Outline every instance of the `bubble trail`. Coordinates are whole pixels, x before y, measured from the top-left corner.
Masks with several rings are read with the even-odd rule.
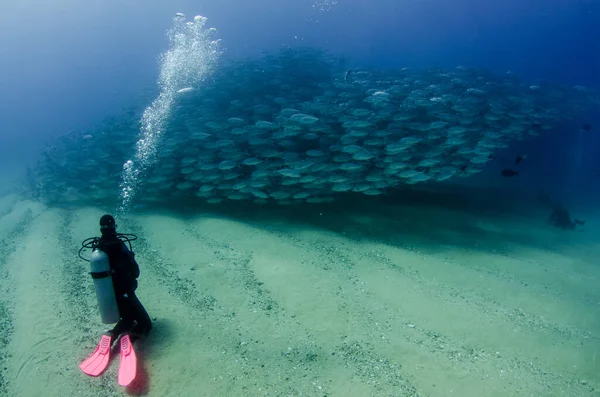
[[[169,49],[160,56],[160,72],[158,82],[160,93],[150,106],[146,108],[141,118],[140,137],[136,145],[136,152],[133,160],[127,160],[123,166],[120,199],[121,203],[118,212],[124,214],[128,210],[135,195],[139,184],[148,169],[155,161],[160,141],[172,109],[178,96],[194,90],[215,68],[220,54],[220,41],[212,39],[217,29],[205,27],[207,19],[201,16],[197,16],[190,22],[186,22],[184,14],[178,13],[173,17],[174,27],[166,32],[169,39]]]

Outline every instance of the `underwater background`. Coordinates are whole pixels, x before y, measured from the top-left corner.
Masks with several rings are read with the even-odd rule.
[[[409,67],[418,69],[435,67],[449,69],[460,65],[486,69],[500,74],[511,71],[530,84],[548,82],[570,86],[579,84],[596,90],[599,85],[599,29],[597,21],[598,1],[518,2],[480,2],[392,1],[360,2],[308,1],[236,3],[230,2],[204,4],[155,2],[141,6],[135,3],[82,3],[36,4],[36,13],[31,13],[29,2],[7,2],[2,17],[2,34],[18,39],[3,42],[1,129],[3,169],[22,173],[24,166],[33,163],[51,139],[70,130],[91,128],[107,117],[117,115],[125,107],[148,104],[148,91],[154,89],[158,71],[157,56],[169,46],[163,35],[172,22],[164,15],[175,9],[187,14],[208,15],[210,27],[216,27],[224,49],[222,59],[238,59],[288,47],[318,48],[350,60],[350,66],[370,66],[381,69]],[[584,200],[591,195],[597,197],[597,134],[580,132],[583,123],[595,124],[597,107],[557,126],[539,138],[516,144],[503,152],[508,157],[521,152],[531,153],[524,173],[509,180],[492,176],[507,165],[498,161],[488,164],[484,173],[465,182],[474,183],[486,181],[504,186],[532,187],[532,182],[568,200]]]
[[[495,1],[387,0],[54,1],[5,0],[0,17],[0,180],[0,396],[68,395],[337,396],[596,396],[600,391],[600,268],[596,260],[600,252],[600,0]],[[98,233],[98,220],[103,213],[115,213],[121,231],[139,235],[133,246],[142,271],[138,293],[156,325],[147,342],[136,346],[142,364],[133,387],[119,388],[114,363],[101,378],[88,378],[76,367],[91,351],[103,330],[87,265],[76,258],[82,240]],[[557,207],[567,215],[556,222]]]

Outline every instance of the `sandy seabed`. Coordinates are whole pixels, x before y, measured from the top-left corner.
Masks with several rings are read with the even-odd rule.
[[[119,232],[138,234],[134,249],[142,271],[137,292],[154,321],[152,336],[136,345],[140,363],[137,379],[126,390],[117,384],[118,353],[103,376],[94,379],[83,374],[77,365],[90,354],[107,326],[100,322],[88,265],[76,257],[82,239],[98,234],[98,218],[106,211],[101,208],[52,208],[11,195],[0,198],[0,396],[112,396],[127,395],[170,396],[449,396],[471,397],[506,396],[600,396],[600,243],[591,227],[577,231],[557,231],[536,217],[475,213],[428,204],[417,206],[383,204],[369,212],[337,206],[271,210],[256,208],[244,215],[199,211],[187,214],[148,210],[119,221]]]

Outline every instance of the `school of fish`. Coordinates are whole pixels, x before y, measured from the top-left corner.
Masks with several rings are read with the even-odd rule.
[[[598,94],[583,86],[567,87],[545,84],[533,85],[524,83],[513,73],[497,74],[473,68],[379,70],[348,67],[344,62],[316,49],[296,48],[265,55],[260,58],[223,62],[200,86],[179,88],[158,146],[157,159],[140,179],[135,203],[151,202],[156,204],[202,202],[213,204],[235,201],[282,204],[331,202],[343,194],[380,195],[406,184],[434,183],[479,173],[498,151],[513,141],[536,136],[556,127],[562,122],[600,104]],[[91,130],[69,132],[52,142],[28,175],[27,193],[48,203],[78,202],[105,203],[118,200],[122,166],[131,158],[139,138],[140,124],[139,111],[133,110],[105,121]]]

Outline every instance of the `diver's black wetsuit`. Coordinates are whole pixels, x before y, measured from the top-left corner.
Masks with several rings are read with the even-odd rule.
[[[140,336],[148,334],[152,327],[152,322],[147,312],[135,294],[137,286],[137,279],[140,274],[140,270],[133,253],[128,248],[124,242],[120,240],[114,230],[103,231],[102,237],[98,241],[97,248],[101,250],[107,254],[113,274],[112,278],[118,307],[120,314],[120,320],[115,326],[112,331],[114,339],[124,332],[129,332],[132,341]]]

